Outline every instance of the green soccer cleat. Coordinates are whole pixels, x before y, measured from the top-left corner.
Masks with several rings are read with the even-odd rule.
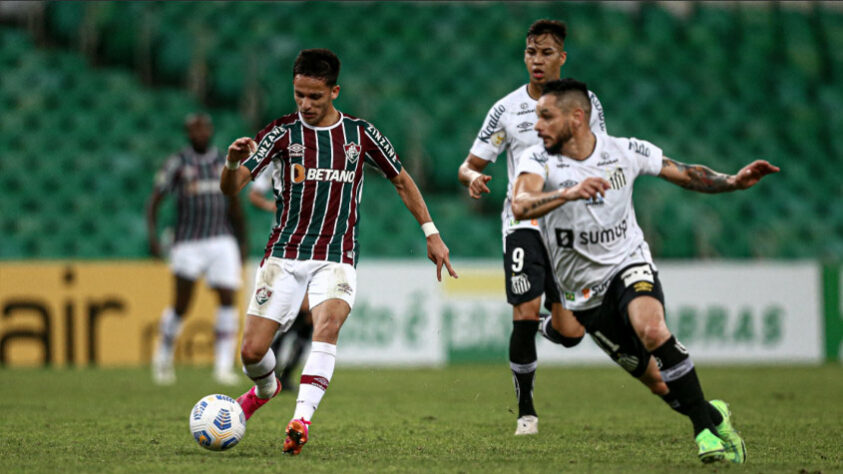
[[[723,420],[716,428],[727,449],[726,456],[726,460],[735,463],[744,463],[746,460],[746,452],[745,443],[738,433],[731,424],[731,413],[726,403],[721,400],[712,400],[709,403],[722,414]]]
[[[696,436],[695,440],[699,448],[698,455],[701,461],[706,464],[714,462],[723,461],[726,456],[726,448],[725,443],[708,429],[705,429]]]

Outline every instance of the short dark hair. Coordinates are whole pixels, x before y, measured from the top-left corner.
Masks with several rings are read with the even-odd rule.
[[[301,50],[294,63],[293,72],[293,77],[300,75],[322,79],[327,85],[332,87],[336,85],[340,70],[340,60],[333,52],[327,49],[318,48]]]
[[[590,117],[591,109],[591,102],[589,98],[589,93],[587,85],[583,82],[570,78],[548,81],[544,86],[542,92],[541,96],[552,94],[556,96],[559,107],[563,108],[567,108],[569,99],[573,101],[585,111],[587,117]]]
[[[534,22],[529,28],[526,35],[527,40],[546,34],[551,34],[563,47],[567,34],[567,27],[565,23],[558,20],[541,19]]]

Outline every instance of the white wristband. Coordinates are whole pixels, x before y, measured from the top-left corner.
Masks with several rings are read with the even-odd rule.
[[[432,221],[431,222],[427,222],[421,225],[421,228],[424,233],[426,238],[431,236],[432,235],[440,233]]]
[[[239,169],[240,165],[240,161],[230,161],[226,160],[226,162],[225,167],[230,170],[235,170]]]

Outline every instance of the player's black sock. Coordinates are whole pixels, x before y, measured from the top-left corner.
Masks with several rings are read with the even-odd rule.
[[[681,414],[688,416],[688,412],[679,402],[673,392],[669,392],[669,393],[660,397],[674,410]],[[722,423],[723,419],[722,415],[715,407],[708,403],[708,410],[713,423],[716,426]]]
[[[567,337],[558,332],[552,325],[551,320],[552,320],[550,315],[543,314],[540,323],[540,331],[544,337],[554,343],[563,345],[565,347],[575,347],[583,338],[583,336],[579,337]]]
[[[705,400],[702,389],[696,374],[693,363],[689,356],[688,352],[672,335],[669,340],[652,352],[658,363],[662,377],[674,398],[678,403],[677,411],[685,414],[691,419],[694,429],[695,436],[707,428],[716,435],[717,433],[710,409],[710,404]]]
[[[509,352],[510,358],[510,366],[512,371],[516,394],[519,406],[519,417],[530,415],[537,416],[533,404],[533,386],[537,361],[535,338],[538,328],[538,321],[523,320],[513,322],[513,330],[511,335]]]

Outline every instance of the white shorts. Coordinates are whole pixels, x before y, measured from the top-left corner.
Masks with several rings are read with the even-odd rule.
[[[280,324],[282,331],[286,331],[295,320],[306,292],[311,309],[328,299],[341,299],[353,307],[356,291],[356,270],[349,264],[326,261],[284,259],[270,256],[256,272],[255,291],[249,303],[247,314],[274,320]]]
[[[170,254],[170,267],[172,272],[178,276],[191,280],[196,280],[204,275],[209,286],[213,288],[228,289],[238,289],[241,284],[241,263],[239,249],[236,239],[232,236],[227,235],[204,239],[184,241],[176,243],[172,248]]]

